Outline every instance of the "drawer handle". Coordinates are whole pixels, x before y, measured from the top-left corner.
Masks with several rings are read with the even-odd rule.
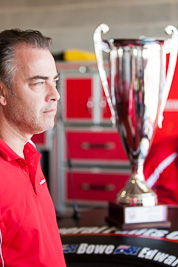
[[[81,186],[81,187],[84,191],[95,190],[101,191],[105,191],[109,192],[114,191],[115,187],[115,185],[111,184],[102,185],[98,184],[93,184],[83,183]]]
[[[91,114],[93,110],[94,106],[94,103],[92,99],[90,98],[89,98],[86,105],[87,105],[88,112]]]
[[[115,148],[115,144],[113,142],[107,143],[95,143],[83,142],[82,144],[81,142],[81,147],[83,150],[96,149],[100,149],[111,150]]]
[[[107,100],[103,98],[100,102],[100,106],[104,114],[105,113],[107,112]]]

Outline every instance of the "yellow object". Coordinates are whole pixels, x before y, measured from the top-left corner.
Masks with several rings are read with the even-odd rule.
[[[89,52],[84,50],[72,49],[70,50],[65,50],[64,54],[63,56],[65,61],[95,61],[96,59],[95,53]]]

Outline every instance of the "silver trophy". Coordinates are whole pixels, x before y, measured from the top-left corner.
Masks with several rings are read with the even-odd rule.
[[[161,127],[163,118],[163,112],[170,89],[174,73],[177,57],[177,29],[172,26],[165,27],[165,32],[171,37],[167,39],[139,38],[141,39],[112,39],[102,40],[102,33],[107,33],[109,29],[107,25],[101,24],[96,29],[94,33],[94,43],[99,73],[107,100],[111,111],[112,121],[117,127],[123,144],[131,164],[132,172],[130,179],[124,189],[116,196],[116,203],[122,206],[153,206],[157,205],[157,196],[146,184],[143,172],[143,164],[152,143],[157,126]],[[166,55],[169,60],[168,68],[166,68]]]

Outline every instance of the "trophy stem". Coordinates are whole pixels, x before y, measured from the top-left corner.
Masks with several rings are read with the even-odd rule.
[[[139,164],[132,163],[132,175],[134,175],[138,180],[142,181],[146,180],[144,179],[143,170],[143,162],[144,162],[143,160],[139,160]]]
[[[121,206],[153,206],[157,205],[157,197],[155,193],[148,187],[145,181],[143,171],[143,164],[138,164],[140,165],[133,164],[132,169],[132,173],[130,178],[128,182],[124,188],[119,192],[116,198],[116,203],[120,205]]]

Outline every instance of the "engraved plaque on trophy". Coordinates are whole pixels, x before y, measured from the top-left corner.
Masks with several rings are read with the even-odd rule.
[[[174,26],[169,26],[165,28],[166,33],[171,37],[167,39],[144,38],[136,39],[102,39],[101,33],[107,33],[109,29],[106,24],[101,24],[96,29],[94,33],[94,44],[99,74],[111,113],[113,123],[118,129],[121,140],[131,164],[132,173],[128,182],[124,188],[118,194],[116,198],[116,203],[109,203],[109,213],[107,220],[111,223],[118,224],[124,229],[129,229],[135,227],[147,227],[151,226],[168,227],[169,223],[167,220],[167,205],[158,205],[156,195],[146,184],[143,172],[143,165],[153,140],[157,126],[162,127],[163,113],[170,89],[174,73],[177,57],[177,30]],[[108,75],[105,69],[104,53],[106,53],[108,59],[106,63],[109,69]],[[169,54],[169,63],[167,71],[166,69],[166,55]]]

